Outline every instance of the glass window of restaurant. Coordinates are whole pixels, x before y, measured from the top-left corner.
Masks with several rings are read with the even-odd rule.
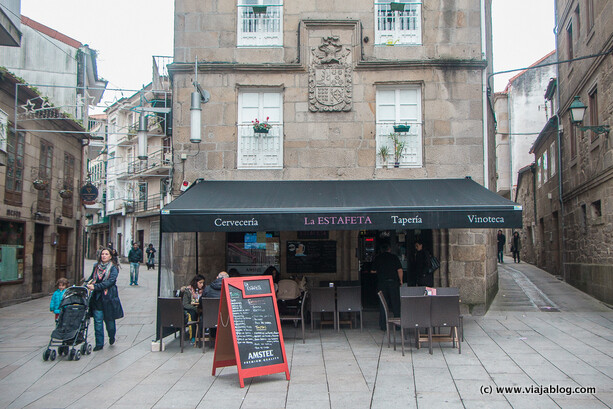
[[[279,232],[235,232],[227,234],[227,272],[235,268],[240,275],[261,275],[270,266],[275,266],[280,272],[280,241]]]
[[[25,227],[25,223],[9,221],[4,221],[0,220],[0,283],[22,280],[24,271],[24,261],[25,257],[24,248],[25,238],[24,240]]]

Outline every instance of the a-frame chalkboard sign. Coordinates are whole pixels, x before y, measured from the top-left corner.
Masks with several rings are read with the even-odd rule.
[[[254,277],[224,278],[221,295],[212,375],[214,376],[217,368],[237,365],[240,386],[244,388],[244,379],[252,377],[276,373],[285,372],[287,381],[290,378],[272,278],[268,276],[252,276]]]

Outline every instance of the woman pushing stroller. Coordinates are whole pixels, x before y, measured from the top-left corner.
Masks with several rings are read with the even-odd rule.
[[[109,344],[113,345],[115,341],[116,331],[115,320],[123,317],[124,315],[121,303],[118,294],[116,283],[118,275],[118,268],[112,258],[109,248],[102,250],[97,263],[87,281],[87,288],[92,291],[90,302],[90,314],[94,318],[95,340],[95,346],[93,350],[97,351],[102,349],[104,344],[104,334],[103,321],[105,323],[109,339]]]

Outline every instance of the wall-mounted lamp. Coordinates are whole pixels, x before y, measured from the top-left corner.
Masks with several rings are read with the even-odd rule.
[[[201,103],[206,103],[210,100],[210,95],[208,91],[202,89],[198,81],[198,60],[196,56],[195,65],[195,79],[193,83],[196,90],[191,94],[191,101],[190,114],[191,118],[190,141],[192,143],[201,143],[201,118],[202,112]]]
[[[138,145],[138,159],[143,160],[147,160],[147,118],[144,112],[140,112],[139,125],[137,133]]]
[[[580,126],[584,119],[587,108],[582,102],[579,98],[579,96],[575,96],[574,99],[569,108],[570,114],[570,119],[572,124],[578,127],[581,131],[585,131],[589,130],[597,134],[601,134],[604,133],[608,135],[610,129],[609,125]]]

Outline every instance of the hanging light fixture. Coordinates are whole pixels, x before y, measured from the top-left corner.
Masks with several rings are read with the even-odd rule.
[[[143,160],[147,160],[147,119],[145,113],[141,111],[139,119],[139,125],[137,133],[138,145],[138,159]]]
[[[201,103],[201,97],[199,91],[195,91],[191,93],[191,105],[190,112],[191,118],[190,141],[192,143],[201,143],[201,116],[202,112]]]
[[[608,136],[610,129],[609,125],[602,125],[580,126],[584,120],[585,114],[588,107],[580,100],[579,96],[575,96],[569,108],[570,114],[570,119],[572,124],[576,126],[579,130],[584,131],[591,131],[598,135],[599,134],[605,134]]]

